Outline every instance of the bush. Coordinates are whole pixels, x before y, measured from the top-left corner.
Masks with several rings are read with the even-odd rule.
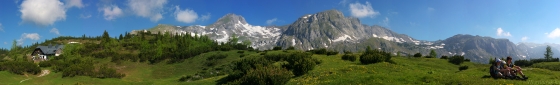
[[[316,60],[311,57],[312,56],[305,53],[292,53],[287,59],[286,57],[286,61],[289,63],[287,65],[283,65],[283,67],[285,67],[292,71],[295,76],[299,76],[303,75],[307,73],[311,70],[314,69],[315,65],[317,64]]]
[[[356,61],[356,56],[354,55],[349,54],[345,54],[342,56],[342,60],[348,60],[353,62]]]
[[[190,75],[186,76],[184,76],[179,79],[180,82],[182,82],[192,79],[190,78],[194,78]]]
[[[468,66],[460,66],[459,69],[460,71],[464,70],[467,70],[468,68]]]
[[[336,55],[339,53],[334,51],[329,51],[328,53],[327,51],[327,56]]]
[[[492,65],[496,63],[495,60],[495,58],[490,58],[488,64],[492,64]],[[517,62],[517,61],[516,60],[516,62]]]
[[[463,61],[467,62],[470,62],[470,59],[466,59]]]
[[[311,50],[312,53],[317,54],[327,54],[327,52],[326,48],[319,48],[321,49]]]
[[[530,61],[535,64],[537,63],[546,62],[559,62],[559,58],[554,58],[550,59],[531,59]]]
[[[25,72],[33,74],[36,74],[41,72],[40,68],[35,63],[23,61],[8,61],[4,62],[0,62],[0,71],[1,71],[5,70],[15,74],[23,75]]]
[[[457,55],[455,55],[451,57],[448,59],[448,62],[453,63],[451,64],[459,65],[465,61],[463,60],[465,60],[463,56]]]
[[[287,50],[295,50],[295,47],[291,46],[286,49]]]
[[[545,63],[537,63],[532,65],[532,67],[538,68],[547,69],[555,71],[560,71],[560,62],[547,62]]]
[[[264,67],[261,67],[248,71],[246,75],[245,75],[235,82],[229,84],[235,84],[235,83],[243,85],[283,85],[287,83],[291,78],[294,75],[289,71],[288,70],[273,66],[268,66]]]
[[[434,58],[431,56],[425,56],[425,58]]]
[[[238,57],[242,58],[242,57],[246,56],[246,54],[242,54]]]
[[[448,59],[448,56],[441,56],[440,59]]]
[[[387,52],[376,50],[378,49],[373,50],[368,46],[365,53],[363,53],[360,57],[360,62],[363,64],[369,64],[381,62],[393,62],[389,59],[391,59],[391,54]]]
[[[52,66],[52,62],[51,64],[52,61],[41,61],[43,62],[39,62],[39,66],[42,67],[48,67]]]
[[[278,46],[276,46],[272,48],[274,49],[272,50],[282,50],[282,47]]]
[[[421,53],[418,53],[414,54],[414,57],[422,57],[422,54]]]
[[[287,57],[291,55],[288,53],[273,52],[268,52],[270,53],[266,53],[264,56],[264,58],[265,58],[272,61],[279,61],[283,60]]]
[[[514,63],[514,65],[519,66],[528,67],[526,66],[531,66],[533,63],[528,60],[516,60]],[[495,62],[491,62],[492,64]]]
[[[245,52],[246,51],[244,51],[240,50],[242,51],[237,51],[237,53],[241,53],[241,54]]]

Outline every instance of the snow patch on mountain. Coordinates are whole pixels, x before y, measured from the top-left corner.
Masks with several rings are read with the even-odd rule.
[[[229,36],[226,31],[222,31],[222,32],[224,35],[222,38],[218,39],[216,39],[216,41],[221,42],[227,42],[229,37]],[[217,33],[216,33],[217,35],[219,34]]]
[[[248,24],[244,24],[240,21],[238,21],[238,23],[234,25],[236,26],[234,27],[238,28],[241,27],[245,29],[241,29],[241,32],[244,33],[248,34],[248,36],[259,35],[264,35],[264,38],[269,38],[269,36],[278,36],[282,33],[278,32],[272,32],[274,31],[278,31],[281,29],[275,28],[268,28],[260,26],[253,26]]]
[[[333,40],[333,42],[344,41],[350,39],[352,39],[350,36],[345,34],[346,35],[336,38],[338,39]]]
[[[292,46],[295,46],[296,44],[296,40],[294,39],[292,39]]]

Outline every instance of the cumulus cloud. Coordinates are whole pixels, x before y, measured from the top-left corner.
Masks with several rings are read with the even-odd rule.
[[[547,34],[547,37],[555,39],[553,38],[557,38],[560,37],[560,29],[558,28],[554,29],[552,32],[548,33],[544,33]]]
[[[50,31],[50,33],[54,33],[55,34],[60,35],[59,30],[56,28],[52,28]]]
[[[110,5],[112,6],[106,6],[100,9],[103,13],[104,19],[107,20],[112,20],[122,15],[123,15],[123,13],[121,9],[119,7],[115,5]]]
[[[28,39],[37,41],[38,40],[40,39],[40,35],[37,33],[24,33],[20,36],[22,37],[16,41],[18,42],[17,45],[22,45],[24,41]]]
[[[498,28],[497,31],[497,36],[504,36],[508,37],[511,36],[510,32],[507,32],[502,29],[503,28]]]
[[[193,10],[185,9],[186,10],[182,10],[178,7],[180,6],[175,6],[175,19],[180,22],[189,23],[195,22],[198,17],[197,13]]]
[[[37,25],[45,26],[54,24],[54,22],[61,20],[65,20],[66,16],[66,10],[63,3],[58,0],[27,0],[23,1],[19,8],[20,8],[21,16],[22,21],[28,23],[33,23]]]
[[[367,0],[365,4],[357,3],[359,2],[353,3],[350,4],[350,9],[352,16],[360,18],[367,17],[373,18],[374,17],[380,14],[380,13],[374,10],[369,2],[368,3]]]
[[[134,13],[138,16],[146,18],[150,18],[151,21],[156,22],[162,19],[163,18],[162,15],[163,7],[167,2],[167,0],[128,0],[128,5],[129,7],[132,11]]]
[[[199,17],[200,21],[205,21],[210,19],[211,15],[212,14],[208,13],[205,15],[201,15],[201,17],[200,19]]]
[[[523,41],[525,41],[529,39],[527,36],[525,36],[520,39]]]
[[[84,6],[84,3],[83,5],[82,0],[64,0],[66,5],[64,6],[68,8],[74,7],[81,8],[85,7]]]
[[[265,22],[269,25],[270,25],[277,21],[277,18],[273,18],[273,19],[268,20]]]

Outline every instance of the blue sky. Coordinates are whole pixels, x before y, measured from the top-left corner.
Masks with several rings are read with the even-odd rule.
[[[273,25],[289,25],[303,15],[334,9],[341,11],[348,17],[359,17],[363,24],[384,26],[398,33],[405,34],[417,39],[433,41],[442,40],[457,34],[467,34],[485,36],[497,38],[506,38],[515,43],[522,42],[549,43],[556,43],[560,41],[560,9],[560,0],[529,0],[523,1],[511,0],[394,0],[0,0],[0,48],[10,48],[14,39],[18,41],[19,45],[29,45],[35,42],[39,42],[59,36],[80,36],[84,34],[90,36],[99,36],[106,29],[112,37],[127,31],[150,28],[160,24],[167,24],[184,26],[193,25],[209,25],[229,12],[244,16],[249,24],[262,26]]]

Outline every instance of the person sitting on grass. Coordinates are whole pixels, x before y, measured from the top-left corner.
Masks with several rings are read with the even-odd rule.
[[[507,74],[509,74],[509,70],[504,68],[503,65],[504,64],[506,63],[501,60],[497,58],[495,59],[495,63],[492,67],[491,65],[491,71],[493,71],[493,74],[491,74],[492,77],[497,78],[508,78],[511,77]]]
[[[512,59],[509,55],[506,60],[507,60],[507,61],[506,65],[508,70],[510,70],[511,75],[515,75],[518,74],[522,76],[524,78],[522,79],[527,79],[527,78],[522,71],[522,70],[519,66],[515,66],[512,62]]]

